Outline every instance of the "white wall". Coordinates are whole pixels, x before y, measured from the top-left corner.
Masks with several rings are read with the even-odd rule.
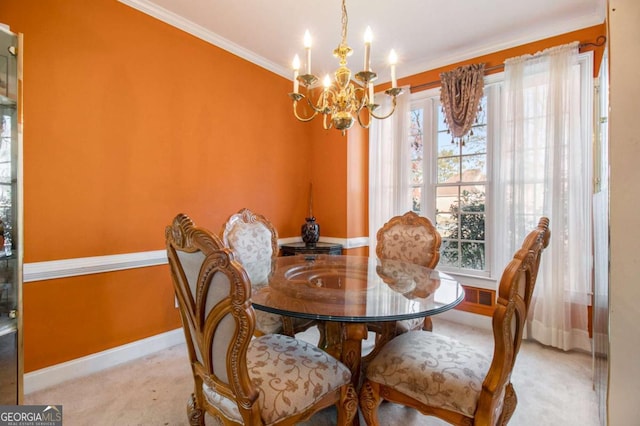
[[[611,239],[610,266],[610,349],[609,426],[639,424],[640,419],[640,209],[638,183],[640,179],[640,0],[609,0],[610,94],[610,235]]]

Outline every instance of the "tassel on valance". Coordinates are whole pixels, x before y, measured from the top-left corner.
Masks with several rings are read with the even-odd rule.
[[[484,81],[484,69],[485,63],[468,65],[459,67],[451,71],[440,74],[441,82],[441,94],[440,99],[445,117],[445,121],[452,136],[452,143],[454,143],[456,138],[464,146],[463,137],[469,133],[473,135],[471,128],[476,119],[478,111],[480,111],[480,101],[483,95]]]

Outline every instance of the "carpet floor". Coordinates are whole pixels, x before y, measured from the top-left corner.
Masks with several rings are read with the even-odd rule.
[[[152,355],[46,389],[25,395],[24,404],[63,404],[63,425],[68,426],[117,426],[131,425],[170,426],[187,425],[186,402],[192,391],[193,384],[185,345],[178,345]],[[592,383],[592,355],[578,352],[565,352],[543,346],[535,342],[524,341],[512,375],[512,381],[518,397],[518,404],[510,422],[512,426],[564,425],[599,426],[596,395]],[[434,329],[436,333],[452,336],[481,348],[491,357],[493,345],[492,332],[434,318]],[[437,419],[424,416],[412,409],[389,403],[383,403],[379,410],[381,425],[426,426],[447,424]],[[307,426],[327,426],[335,424],[335,408],[328,408],[303,424]],[[317,343],[317,329],[313,328],[296,336]],[[371,338],[364,342],[364,347],[371,343]]]

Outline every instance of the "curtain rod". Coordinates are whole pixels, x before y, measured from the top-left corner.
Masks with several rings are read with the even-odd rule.
[[[595,42],[586,42],[578,44],[580,49],[590,46],[597,47],[603,46],[607,39],[605,35],[601,35],[597,37]],[[410,91],[417,89],[421,89],[433,87],[437,86],[441,84],[441,80],[433,81],[412,86],[410,86]],[[500,64],[484,69],[485,73],[488,73],[492,71],[499,70],[504,68],[504,64]]]

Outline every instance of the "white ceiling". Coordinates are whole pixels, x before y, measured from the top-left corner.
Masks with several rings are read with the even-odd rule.
[[[363,35],[367,24],[372,28],[374,36],[371,51],[372,69],[379,74],[379,82],[389,81],[387,57],[391,48],[395,49],[399,57],[397,72],[398,78],[533,41],[602,23],[606,13],[606,0],[347,0],[348,24],[348,43],[355,51],[348,64],[355,73],[363,68]],[[331,53],[341,40],[341,0],[118,0],[124,3],[192,34],[287,78],[292,78],[291,63],[294,54],[298,54],[304,64],[303,33],[308,28],[313,38],[312,59],[312,73],[321,76],[336,70],[338,63]]]

